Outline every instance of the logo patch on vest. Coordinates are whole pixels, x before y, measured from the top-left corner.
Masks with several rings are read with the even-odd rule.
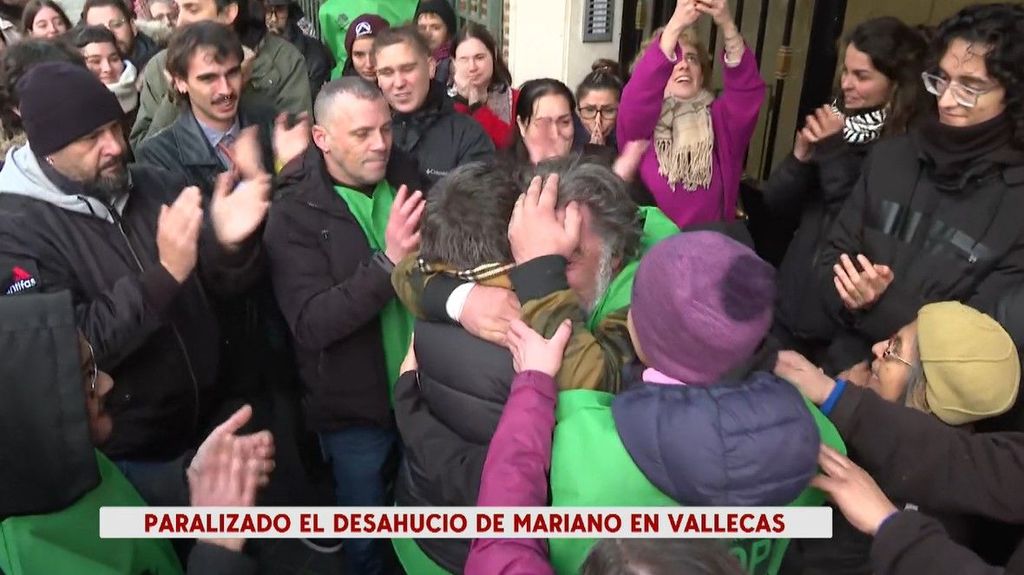
[[[11,271],[11,281],[4,295],[13,295],[37,286],[37,281],[35,277],[23,268],[18,266],[14,266]]]

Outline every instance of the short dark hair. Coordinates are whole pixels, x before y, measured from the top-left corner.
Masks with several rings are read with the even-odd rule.
[[[93,26],[81,26],[72,30],[71,43],[80,50],[84,49],[88,45],[94,43],[109,43],[113,45],[115,49],[122,58],[126,57],[121,52],[116,39],[112,32],[104,26],[97,25]]]
[[[508,237],[508,226],[515,203],[521,192],[515,180],[508,171],[496,168],[492,163],[474,162],[459,167],[436,183],[427,195],[426,205],[421,224],[421,257],[430,262],[442,263],[460,270],[471,269],[487,263],[511,263],[512,255]]]
[[[172,77],[181,78],[187,78],[191,57],[200,49],[207,48],[213,50],[216,63],[223,63],[227,58],[236,57],[240,64],[244,58],[241,41],[231,28],[213,21],[203,21],[190,24],[175,30],[169,41],[167,51],[166,68]]]
[[[348,94],[360,99],[374,101],[383,99],[383,95],[378,86],[359,76],[346,76],[331,81],[324,85],[319,92],[314,103],[314,119],[318,124],[323,122],[337,97]]]
[[[57,12],[59,16],[63,21],[68,31],[71,30],[72,26],[70,21],[66,14],[60,5],[52,0],[32,0],[25,6],[22,17],[22,26],[23,32],[27,35],[31,35],[33,24],[38,12],[45,8],[49,8]]]
[[[593,159],[574,152],[568,156],[540,162],[532,172],[522,172],[525,177],[556,175],[560,176],[557,206],[561,208],[573,201],[590,209],[592,224],[613,258],[620,258],[624,262],[632,259],[639,254],[641,235],[641,224],[637,205],[630,197],[625,183],[608,167]],[[524,185],[526,181],[524,177],[519,184]]]
[[[50,40],[35,38],[27,38],[9,46],[0,57],[0,116],[5,131],[10,134],[21,128],[21,119],[13,110],[21,105],[16,88],[18,82],[33,65],[44,62],[57,61],[69,62],[86,68],[85,62],[80,52],[68,42],[62,39]]]
[[[700,539],[606,539],[598,542],[592,549],[580,570],[581,575],[672,575],[680,573],[691,575],[744,575],[744,571],[738,560],[721,541]]]
[[[511,87],[512,81],[511,74],[505,63],[493,37],[486,28],[474,22],[468,22],[466,26],[460,29],[452,42],[451,57],[455,59],[458,46],[467,40],[476,39],[482,43],[491,55],[492,59],[492,74],[489,88],[494,89],[507,88]]]
[[[412,48],[417,54],[425,58],[431,57],[431,52],[426,41],[415,26],[407,24],[402,26],[387,28],[381,31],[374,39],[373,46],[371,52],[371,58],[375,61],[377,54],[386,47],[402,43],[406,44]]]
[[[86,0],[81,12],[80,22],[84,23],[87,19],[86,16],[90,9],[101,7],[113,7],[118,8],[129,25],[135,19],[136,15],[133,7],[120,0]]]
[[[933,63],[936,67],[954,39],[961,39],[970,43],[987,45],[991,49],[983,56],[987,71],[1005,90],[1005,102],[1006,112],[1013,127],[1012,144],[1019,149],[1024,149],[1024,43],[1020,40],[1024,31],[1024,5],[1008,3],[969,5],[938,25],[932,50]]]

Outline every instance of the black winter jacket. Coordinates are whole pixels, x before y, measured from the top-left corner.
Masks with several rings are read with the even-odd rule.
[[[489,446],[507,400],[515,374],[508,350],[475,337],[458,325],[448,322],[416,319],[414,342],[419,372],[403,374],[395,388],[395,417],[404,447],[404,458],[399,469],[395,491],[396,501],[399,506],[472,506],[476,504],[483,466]],[[538,258],[512,269],[509,276],[522,305],[565,289],[564,259],[551,268],[551,258]],[[419,539],[417,543],[428,556],[451,573],[462,573],[469,552],[469,540]],[[424,291],[422,305],[428,318],[446,317],[443,309],[449,286],[460,282],[446,276],[436,276],[429,284],[431,289]]]
[[[778,279],[779,285],[775,319],[790,335],[799,340],[829,340],[835,332],[837,323],[825,309],[817,282],[810,281],[832,225],[859,178],[863,161],[873,144],[851,145],[844,141],[840,133],[818,145],[810,162],[801,162],[791,154],[775,168],[762,190],[765,202],[774,215],[785,217],[800,216],[799,225],[780,265]]]
[[[456,112],[452,102],[446,95],[442,86],[432,82],[427,100],[419,110],[409,114],[395,113],[393,117],[393,144],[417,160],[421,177],[432,184],[460,165],[475,161],[486,161],[493,158],[495,149],[492,141],[483,129],[472,117]]]
[[[0,363],[0,393],[4,398],[0,411],[3,463],[0,467],[0,520],[12,516],[49,514],[66,509],[101,484],[94,447],[90,439],[83,386],[82,361],[71,296],[66,290],[56,293],[0,300],[0,347],[9,351]],[[190,551],[186,573],[192,575],[223,573],[245,575],[256,573],[256,562],[243,554],[201,541]],[[181,460],[180,472],[160,479],[181,496],[173,505],[187,505],[189,497],[185,471],[193,453]],[[39,534],[50,543],[61,544],[48,539],[50,534]]]
[[[296,3],[292,3],[289,7],[289,14],[288,21],[284,36],[303,55],[309,77],[311,98],[315,101],[317,95],[324,84],[330,80],[330,75],[335,66],[335,62],[332,54],[321,42],[304,34],[297,23],[305,15]]]
[[[218,358],[218,327],[204,287],[230,296],[252,283],[260,255],[257,243],[229,256],[220,250],[209,224],[202,233],[198,272],[180,285],[159,262],[155,231],[161,206],[173,202],[185,184],[167,171],[139,165],[130,166],[131,189],[111,206],[89,196],[50,170],[41,167],[28,146],[12,152],[0,173],[0,267],[11,281],[1,287],[9,294],[71,290],[80,329],[94,348],[99,368],[111,374],[117,384],[105,403],[114,421],[114,433],[103,449],[112,458],[169,460],[192,445],[209,409],[215,407]]]
[[[955,191],[942,191],[933,180],[930,162],[923,157],[911,134],[879,142],[865,161],[861,178],[840,213],[816,264],[819,289],[829,312],[842,326],[836,340],[850,339],[856,343],[830,362],[833,369],[844,369],[868,356],[871,344],[887,338],[914,319],[919,309],[930,302],[953,300],[964,302],[983,309],[990,306],[1010,287],[1024,279],[1024,228],[1020,224],[1020,214],[1024,213],[1024,156],[1005,149],[1003,156],[1020,156],[1020,160],[1007,165],[978,159],[968,171]],[[842,254],[864,254],[872,263],[890,265],[895,279],[872,308],[851,313],[843,306],[833,282],[833,268]]]
[[[136,68],[140,75],[145,67],[153,56],[158,53],[161,49],[155,40],[140,31],[136,34],[135,41],[132,51],[128,58]]]
[[[308,427],[315,432],[327,432],[354,425],[391,426],[391,419],[379,313],[395,295],[390,279],[391,266],[383,254],[372,252],[366,237],[344,200],[336,193],[320,151],[312,145],[303,155],[289,162],[279,174],[280,196],[271,209],[264,237],[277,301],[291,330],[304,391],[303,399]],[[396,189],[403,184],[420,190],[418,177],[408,158],[393,148],[386,178]]]
[[[869,390],[848,386],[829,415],[856,459],[892,500],[913,502],[923,509],[957,515],[959,525],[946,521],[958,540],[955,544],[939,524],[916,513],[903,511],[886,522],[876,536],[871,550],[876,573],[908,574],[927,573],[998,573],[1002,571],[987,567],[982,559],[957,544],[969,547],[993,565],[1007,565],[1006,573],[1019,573],[1024,566],[1024,500],[1018,487],[1024,474],[1024,433],[973,434],[968,431],[947,426],[932,416],[887,402]],[[964,516],[977,516],[999,523],[980,530],[975,523],[963,530]]]

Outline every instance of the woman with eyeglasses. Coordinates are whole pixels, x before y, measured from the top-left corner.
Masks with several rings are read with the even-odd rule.
[[[985,309],[1024,276],[1024,117],[1024,44],[1024,5],[1006,3],[970,6],[941,23],[931,49],[935,65],[922,76],[925,88],[935,96],[937,113],[904,135],[879,142],[864,163],[860,180],[839,214],[816,263],[820,292],[826,308],[840,326],[828,353],[834,373],[866,358],[870,345],[911,322],[920,308],[929,302],[955,300]]]
[[[758,70],[753,52],[748,49],[725,0],[678,0],[672,17],[643,53],[623,91],[617,122],[617,139],[620,150],[633,141],[646,140],[651,142],[640,164],[640,178],[653,195],[659,208],[681,228],[691,225],[734,220],[745,156],[765,96],[765,84]],[[724,47],[722,60],[723,90],[717,97],[711,92],[712,62],[707,50],[697,38],[694,26],[703,15],[711,18],[722,36]]]
[[[807,117],[796,138],[793,152],[776,167],[762,189],[766,205],[774,216],[799,219],[799,226],[790,243],[779,270],[779,291],[773,333],[787,348],[796,349],[815,360],[834,335],[836,323],[824,309],[816,282],[806,281],[813,275],[815,263],[835,219],[859,178],[864,158],[881,137],[903,134],[914,119],[932,104],[920,80],[928,53],[928,43],[923,35],[893,16],[866,20],[854,28],[846,39],[840,79],[841,95],[834,104],[823,106]]]
[[[623,82],[618,62],[606,59],[598,59],[593,63],[591,73],[586,76],[577,87],[576,94],[579,116],[590,137],[588,143],[599,146],[606,146],[617,149],[615,126],[621,97]]]
[[[1021,573],[1024,566],[1024,503],[1018,482],[1024,469],[1024,435],[1018,432],[984,433],[981,428],[1012,405],[1019,394],[1020,358],[1012,337],[994,319],[958,302],[939,302],[921,308],[916,321],[875,345],[871,379],[862,382],[833,380],[796,352],[780,352],[774,374],[791,382],[835,424],[851,452],[871,477],[850,461],[825,448],[818,460],[823,473],[811,483],[826,492],[853,526],[870,537],[864,560],[870,559],[870,572],[896,575]]]
[[[486,28],[471,22],[459,30],[453,42],[453,72],[448,96],[454,99],[456,110],[473,117],[485,130],[498,150],[508,149],[512,144],[515,126],[514,113],[520,92],[513,88],[511,75],[499,52],[495,41]]]

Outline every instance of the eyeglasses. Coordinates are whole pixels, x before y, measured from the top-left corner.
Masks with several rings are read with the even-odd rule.
[[[977,105],[979,97],[994,90],[997,86],[993,86],[983,89],[972,88],[955,81],[951,81],[936,75],[925,72],[921,75],[925,87],[928,92],[937,97],[941,97],[945,93],[947,89],[950,90],[956,102],[960,105],[967,108],[972,108]]]
[[[127,22],[125,18],[119,18],[108,21],[107,28],[112,31],[121,29]]]
[[[591,120],[595,118],[599,114],[605,119],[615,119],[617,116],[618,107],[603,107],[599,108],[594,106],[585,106],[579,108],[579,114],[582,119]]]
[[[887,361],[897,361],[911,368],[913,368],[912,364],[898,355],[895,350],[897,342],[896,337],[889,340],[886,350],[881,357]]]
[[[87,366],[89,371],[88,376],[90,379],[90,394],[95,395],[97,391],[98,376],[99,372],[98,366],[95,360],[95,355],[94,350],[91,344],[86,343],[89,353],[87,360]]]

